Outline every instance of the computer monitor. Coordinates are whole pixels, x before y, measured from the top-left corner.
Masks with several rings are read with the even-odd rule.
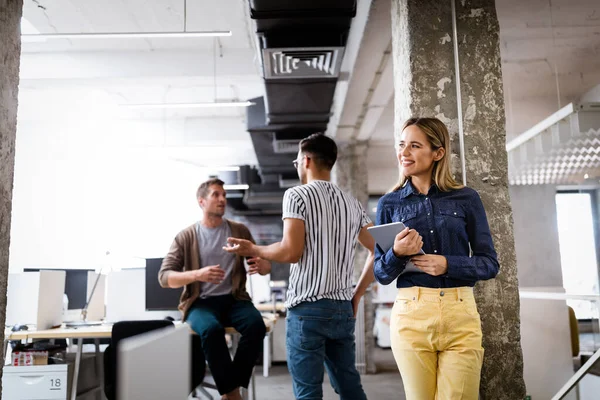
[[[150,259],[146,259],[146,272],[145,276],[146,280],[145,290],[146,306],[146,311],[153,311],[177,310],[180,300],[182,289],[178,289],[162,288],[159,283],[158,279],[158,275],[162,262],[163,258],[152,258]]]
[[[121,340],[118,346],[118,399],[136,400],[157,399],[187,399],[190,391],[190,380],[191,350],[190,329],[187,324],[182,324],[174,328],[168,327],[152,331]]]
[[[88,276],[89,272],[93,272],[93,270],[66,270],[65,287],[65,293],[68,298],[68,309],[72,310],[77,309],[83,309],[87,302],[88,282]]]

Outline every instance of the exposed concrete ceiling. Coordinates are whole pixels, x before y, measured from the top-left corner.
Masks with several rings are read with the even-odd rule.
[[[119,0],[86,1],[74,0],[24,0],[23,16],[41,33],[92,33],[115,32],[167,32],[221,31],[231,30],[234,35],[220,39],[222,46],[227,49],[253,49],[253,37],[246,3],[235,0],[220,0],[216,2],[204,0]],[[141,40],[55,40],[44,42],[28,42],[23,49],[28,52],[54,52],[61,51],[84,52],[101,50],[122,51],[141,50],[212,49],[212,41],[204,38],[193,38],[182,40],[163,39]]]
[[[497,0],[497,10],[500,26],[502,67],[507,115],[507,136],[511,138],[524,131],[570,102],[576,101],[588,90],[600,83],[600,3],[596,0],[530,0],[526,1],[514,0]]]

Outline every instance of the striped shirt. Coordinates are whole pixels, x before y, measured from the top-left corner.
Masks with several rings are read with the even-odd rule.
[[[356,243],[361,229],[371,222],[358,200],[342,191],[338,186],[330,182],[319,180],[289,189],[284,193],[282,219],[291,218],[303,220],[305,224],[305,245],[303,253],[298,262],[291,265],[287,296],[286,307],[291,308],[302,302],[312,302],[322,299],[351,300],[353,293],[353,274]]]

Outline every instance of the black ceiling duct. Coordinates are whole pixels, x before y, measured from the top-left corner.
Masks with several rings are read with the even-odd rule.
[[[306,1],[276,0],[249,0],[250,16],[255,21],[257,40],[265,88],[265,97],[250,100],[255,104],[247,109],[247,125],[257,157],[259,173],[261,180],[260,185],[250,185],[250,189],[245,193],[244,202],[269,209],[269,202],[281,202],[281,196],[274,194],[298,183],[297,173],[292,164],[297,154],[299,140],[313,133],[325,131],[329,121],[333,99],[351,23],[356,13],[356,0],[310,0]]]

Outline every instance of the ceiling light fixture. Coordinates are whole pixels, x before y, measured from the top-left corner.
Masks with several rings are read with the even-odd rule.
[[[238,166],[212,166],[214,167],[209,167],[210,170],[219,172],[223,172],[227,171],[231,172],[235,172],[240,170],[240,167]]]
[[[137,104],[122,104],[121,106],[132,109],[171,109],[194,108],[215,108],[238,107],[248,107],[255,104],[253,102],[247,101],[235,101],[231,102],[211,102],[189,103],[159,103]]]
[[[216,37],[226,37],[232,35],[232,31],[202,31],[198,32],[123,32],[101,33],[51,33],[29,34],[22,34],[21,37],[24,42],[29,41],[53,39],[140,39],[158,39],[162,38],[166,39],[181,38],[193,38]]]

